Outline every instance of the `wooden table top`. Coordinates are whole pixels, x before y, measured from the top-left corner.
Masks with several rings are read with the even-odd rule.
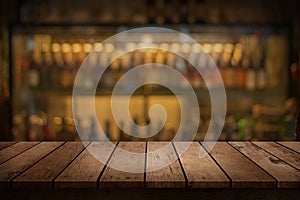
[[[154,163],[152,158],[145,156],[144,160],[137,162],[130,162],[131,157],[124,157],[104,142],[89,142],[86,147],[80,142],[0,142],[0,188],[95,188],[217,188],[300,188],[300,142],[218,142],[207,157],[199,158],[199,153],[202,143],[193,142],[189,149],[179,159],[177,152],[180,147],[180,142],[174,142],[172,150],[163,156],[156,156],[155,159],[169,159],[173,156],[177,156],[177,160],[170,165],[159,170],[150,172],[145,172]],[[163,142],[118,142],[116,146],[132,152],[150,152],[167,144]],[[106,163],[115,162],[121,159],[125,161],[126,167],[135,169],[140,168],[144,169],[144,173],[131,173],[119,171],[109,167]],[[105,165],[93,157],[87,149],[96,151],[100,145],[102,150],[96,153],[106,159]]]

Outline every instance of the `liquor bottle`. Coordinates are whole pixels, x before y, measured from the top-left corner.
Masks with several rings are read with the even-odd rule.
[[[256,88],[260,90],[265,89],[266,85],[266,72],[263,66],[259,67],[256,71],[256,76],[255,74],[256,82]]]
[[[249,42],[250,41],[249,36],[245,36],[247,35],[241,37],[240,42],[242,51],[241,64],[242,66],[245,70],[245,89],[248,90],[254,90],[255,88],[255,73],[253,73],[253,70],[251,64],[251,50]],[[251,70],[250,68],[251,65]]]
[[[82,44],[78,42],[76,42],[72,44],[72,57],[74,61],[75,67],[77,68],[84,58],[83,49]]]
[[[60,125],[61,127],[60,132],[58,132],[57,137],[58,140],[65,141],[67,140],[68,132],[67,133],[67,129],[66,125],[67,127],[66,121],[64,117],[59,118],[61,119]]]
[[[55,117],[53,118],[54,126],[54,137],[57,141],[60,137],[60,132],[61,132],[63,128],[62,123],[62,118],[60,117]]]
[[[176,65],[175,61],[176,55],[170,52],[167,52],[166,55],[166,65],[170,67],[175,67],[175,63]]]
[[[43,136],[44,140],[48,141],[52,140],[52,134],[49,128],[48,121],[42,126]]]
[[[224,50],[222,54],[222,57],[220,61],[219,68],[224,84],[225,88],[232,88],[234,84],[234,71],[230,61],[231,61],[233,49],[233,45],[230,43],[228,43],[224,45]]]
[[[60,82],[62,90],[63,89],[71,89],[73,86],[74,80],[74,62],[73,57],[71,44],[67,42],[64,42],[61,46],[62,53],[63,57],[63,68],[61,72]]]
[[[143,64],[144,56],[143,52],[140,50],[135,50],[133,53],[133,66],[131,67],[135,67],[139,65]]]
[[[241,89],[245,88],[246,76],[246,72],[244,68],[241,64],[242,63],[239,63],[236,68],[235,73],[236,80],[235,84],[235,88],[237,88]]]
[[[256,74],[253,66],[250,61],[250,65],[251,66],[247,67],[246,73],[246,77],[245,86],[247,90],[255,90],[256,86]]]
[[[245,87],[246,72],[243,66],[242,65],[242,48],[241,44],[237,43],[234,48],[233,54],[231,60],[232,67],[233,65],[235,69],[235,86],[233,87],[241,89]]]
[[[255,75],[256,89],[264,89],[266,85],[266,73],[264,67],[264,62],[263,56],[264,58],[263,52],[263,48],[259,43],[259,41],[257,37],[255,37],[254,42],[252,55],[253,65],[255,69]]]
[[[28,81],[29,87],[34,88],[38,88],[40,84],[40,73],[39,68],[37,62],[33,60],[30,65],[28,73]]]
[[[132,52],[130,52],[126,53],[127,54],[121,56],[120,59],[120,63],[122,67],[122,70],[125,72],[131,68],[133,64],[132,63],[132,58],[133,60],[132,56],[133,56]]]
[[[63,67],[62,66],[61,46],[59,43],[55,42],[53,42],[51,46],[51,51],[53,59],[53,61],[51,65],[49,66],[50,74],[50,82],[51,88],[55,90],[60,88],[60,77],[61,71]]]
[[[166,64],[166,53],[164,51],[158,50],[156,54],[154,63],[156,63],[164,65]]]

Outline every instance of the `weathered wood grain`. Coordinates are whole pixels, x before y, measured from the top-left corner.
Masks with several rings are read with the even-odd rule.
[[[299,188],[300,186],[300,171],[297,170],[292,167],[281,160],[273,156],[262,149],[256,146],[249,142],[230,142],[231,146],[232,145],[262,168],[275,178],[276,178],[278,188]]]
[[[17,142],[5,142],[1,141],[0,144],[0,150],[5,149],[5,148],[10,146],[16,143]]]
[[[27,169],[46,155],[64,143],[62,142],[43,142],[35,146],[21,154],[15,157],[0,165],[0,188],[8,188],[10,180],[22,172]]]
[[[278,144],[274,142],[252,142],[256,145],[260,147],[270,153],[282,160],[291,165],[299,170],[300,170],[300,154],[293,151]]]
[[[186,181],[177,156],[173,147],[171,143],[167,142],[149,142],[147,146],[147,152],[146,171],[147,169],[146,176],[146,187],[151,188],[184,188]],[[163,168],[156,170],[159,166],[164,166]],[[168,145],[166,149],[161,149],[167,145]]]
[[[202,158],[198,157],[201,146],[199,143],[193,143],[178,161],[176,150],[179,154],[184,151],[185,142],[175,142],[173,148],[172,143],[162,142],[119,142],[120,150],[108,145],[104,142],[93,142],[84,149],[84,145],[80,142],[44,142],[40,143],[20,142],[0,150],[0,158],[3,162],[0,166],[0,188],[42,188],[46,187],[65,188],[94,188],[98,185],[102,188],[186,188],[226,188],[230,187],[235,188],[300,188],[300,153],[297,153],[297,142],[218,142],[207,157]],[[114,166],[123,165],[128,171],[140,173],[131,173],[119,171],[103,164],[108,162]],[[141,158],[133,155],[124,156],[120,148],[130,152],[142,153]],[[104,159],[103,163],[97,161],[100,157]],[[202,143],[202,147],[213,143]],[[93,152],[96,158],[91,155],[89,151]],[[161,149],[166,145],[168,145],[166,149]],[[147,150],[147,155],[142,154]],[[159,167],[165,164],[163,168]]]
[[[227,174],[230,178],[232,183],[232,188],[276,188],[276,182],[273,178],[260,168],[248,159],[242,154],[226,142],[218,142],[211,151],[210,154],[222,168]],[[207,143],[202,143],[205,147]]]
[[[277,142],[280,144],[293,150],[299,153],[300,153],[300,142],[293,142],[288,141],[284,142]]]
[[[209,155],[203,158],[199,158],[199,152],[201,147],[198,142],[193,142],[189,148],[180,158],[182,164],[186,175],[188,180],[188,187],[193,188],[230,188],[230,181]],[[174,142],[175,147],[178,153],[181,154],[184,152],[185,148],[188,143],[186,142]]]
[[[140,188],[144,187],[145,156],[146,146],[146,142],[120,142],[110,161],[108,166],[105,170],[100,180],[100,188],[116,188],[114,187],[123,188]],[[125,171],[121,171],[114,169],[116,167],[124,167]],[[125,154],[123,150],[127,151],[131,154]],[[132,153],[137,153],[136,155]]]
[[[8,160],[24,151],[32,147],[37,144],[39,143],[37,142],[19,142],[4,149],[0,151],[0,164]]]
[[[114,148],[110,143],[106,142],[93,142],[64,170],[55,180],[54,185],[55,188],[97,188],[97,182],[98,178]]]
[[[57,175],[81,152],[84,147],[84,144],[80,142],[67,142],[49,155],[37,163],[19,176],[12,180],[12,187],[17,188],[21,187],[22,188],[52,188],[52,182]]]

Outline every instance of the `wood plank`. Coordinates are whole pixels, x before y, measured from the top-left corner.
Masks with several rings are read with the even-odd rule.
[[[211,151],[210,154],[223,169],[231,179],[232,187],[235,188],[272,188],[276,187],[276,182],[273,178],[260,168],[248,159],[242,154],[226,142],[218,142]],[[208,145],[212,145],[207,142],[206,143],[202,143],[205,148],[207,144]]]
[[[175,151],[171,143],[167,142],[149,142],[147,146],[147,152],[146,171],[147,169],[146,176],[146,187],[151,188],[184,188],[186,181]],[[160,169],[156,170],[158,166],[162,166],[166,163],[172,163]],[[167,145],[169,146],[165,149],[161,149]],[[175,159],[174,163],[171,161]]]
[[[110,143],[106,142],[92,142],[71,164],[71,165],[66,168],[55,180],[54,185],[55,188],[97,188],[97,180],[106,163],[114,148]],[[105,161],[103,163],[99,161]]]
[[[0,151],[0,164],[23,152],[24,151],[28,150],[30,148],[39,143],[40,142],[19,142]]]
[[[296,142],[286,141],[284,142],[277,142],[280,144],[297,152],[300,153],[300,142]]]
[[[198,142],[193,142],[184,154],[184,151],[189,143],[187,142],[174,142],[175,147],[179,155],[182,154],[180,158],[182,164],[186,175],[188,180],[188,188],[226,188],[230,187],[230,181],[209,155],[203,158],[199,158],[199,154],[201,146]]]
[[[5,149],[5,148],[10,146],[16,143],[16,142],[11,141],[9,142],[5,142],[1,141],[0,144],[0,150]]]
[[[230,142],[231,146],[232,145],[249,158],[261,167],[275,178],[277,179],[277,184],[278,188],[299,188],[300,186],[300,171],[297,170],[274,156],[273,156],[262,149],[254,145],[249,142]]]
[[[120,142],[109,163],[111,167],[107,167],[104,172],[100,179],[100,188],[116,188],[114,187],[123,188],[144,188],[144,180],[145,160],[146,142]],[[118,167],[120,166],[125,167],[125,171],[120,171],[113,168],[114,166]],[[130,152],[132,154],[124,154],[123,150]],[[140,153],[135,155],[132,153]],[[138,172],[140,173],[133,173]]]
[[[68,142],[63,145],[54,151],[49,155],[37,163],[19,176],[12,180],[12,187],[17,188],[52,188],[52,182],[54,179],[84,148],[84,144],[80,142]]]
[[[286,162],[299,170],[300,170],[300,154],[295,152],[280,145],[274,142],[252,142],[256,145],[264,149],[268,152],[272,154],[282,160]]]
[[[63,142],[43,142],[35,146],[21,154],[15,157],[0,165],[0,188],[8,188],[9,186],[10,180],[22,172],[27,169],[46,155],[52,151],[56,148],[63,144]]]

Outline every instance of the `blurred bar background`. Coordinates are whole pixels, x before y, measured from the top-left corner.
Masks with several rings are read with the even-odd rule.
[[[227,94],[227,116],[220,140],[294,140],[294,126],[300,98],[300,72],[299,68],[300,44],[299,10],[297,1],[269,0],[224,1],[220,0],[133,0],[129,1],[115,0],[74,0],[14,0],[1,3],[0,82],[0,140],[79,140],[75,125],[93,139],[97,121],[87,118],[88,114],[83,114],[74,118],[72,114],[72,89],[77,70],[84,59],[93,48],[112,35],[131,28],[148,26],[165,27],[186,33],[201,44],[205,52],[209,54],[218,66],[223,79]],[[205,66],[205,72],[212,80],[205,83],[200,75],[187,61],[172,53],[160,50],[135,50],[116,59],[105,72],[98,85],[95,100],[98,121],[110,140],[140,140],[121,130],[113,119],[110,107],[110,97],[113,87],[123,74],[136,65],[154,62],[164,64],[174,68],[185,76],[197,94],[201,113],[198,133],[195,140],[202,140],[210,122],[210,102],[207,86],[218,88],[219,81],[213,79],[213,70],[206,64],[207,60],[199,56],[199,49],[188,43],[177,43],[172,35],[150,40],[158,47],[163,45],[174,52],[180,51],[190,57],[200,66]],[[166,88],[156,85],[145,85],[136,91],[130,102],[130,109],[133,120],[140,125],[149,124],[148,107],[157,103],[164,106],[168,115],[167,121],[163,129],[156,135],[145,140],[171,140],[176,132],[180,121],[180,108],[176,97]],[[114,53],[122,45],[129,50],[141,44],[137,41],[127,41],[121,44],[109,44],[96,48],[97,56],[91,66],[103,66]],[[88,76],[81,83],[87,87],[91,84]],[[193,108],[186,108],[191,110],[190,124],[193,124]],[[121,123],[125,127],[128,123],[125,118]],[[159,116],[155,119],[157,124],[161,123]]]

